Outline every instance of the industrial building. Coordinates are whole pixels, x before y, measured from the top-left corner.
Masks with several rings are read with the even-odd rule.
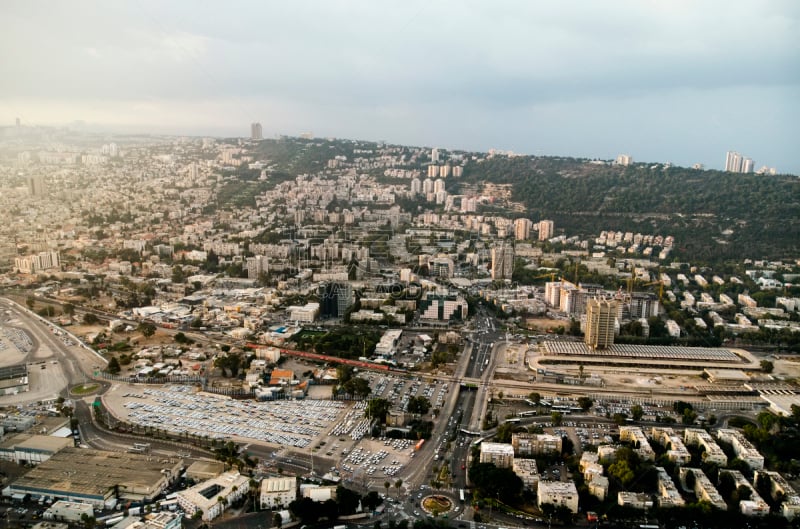
[[[43,514],[42,518],[46,520],[55,520],[76,523],[80,523],[83,516],[94,517],[94,506],[88,503],[65,501],[58,501],[52,504]]]
[[[28,391],[29,387],[28,372],[27,364],[19,364],[10,366],[0,367],[0,395],[10,395]]]
[[[734,350],[723,348],[641,345],[633,344],[612,344],[603,349],[594,349],[585,343],[560,341],[544,341],[539,350],[544,357],[542,361],[548,364],[583,364],[587,367],[621,367],[660,370],[691,369],[700,372],[708,368],[760,370],[760,364],[751,354],[743,350]]]
[[[91,504],[98,508],[112,507],[116,502],[116,493],[121,499],[135,501],[153,501],[172,482],[178,479],[183,466],[183,459],[160,459],[145,455],[66,447],[11,484],[6,490],[9,494],[29,494],[39,496],[46,496]]]
[[[266,478],[262,480],[260,491],[260,501],[262,509],[273,509],[277,507],[288,507],[290,503],[297,498],[297,477],[278,477],[276,478]]]
[[[189,518],[200,512],[202,520],[209,521],[221,515],[227,507],[247,493],[249,489],[249,478],[234,471],[224,473],[217,477],[203,482],[183,491],[179,492],[177,496],[178,504]]]
[[[41,435],[19,434],[15,434],[6,437],[0,444],[0,459],[13,462],[19,464],[39,464],[49,459],[61,450],[65,448],[74,446],[74,441],[69,437],[61,437]]]

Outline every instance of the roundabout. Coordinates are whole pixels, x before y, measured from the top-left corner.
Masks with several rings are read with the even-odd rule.
[[[447,496],[437,494],[428,496],[422,499],[421,506],[426,513],[435,517],[452,511],[454,507],[454,502]]]
[[[70,394],[77,396],[82,396],[91,394],[97,391],[100,387],[100,385],[96,383],[84,383],[70,388]]]

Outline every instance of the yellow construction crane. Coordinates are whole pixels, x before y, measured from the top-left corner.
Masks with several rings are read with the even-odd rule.
[[[664,287],[664,280],[657,280],[655,281],[647,282],[642,284],[643,288],[644,287],[652,286],[657,284],[661,286],[660,287],[658,293],[658,298],[660,303],[663,297]],[[633,291],[633,287],[636,282],[636,278],[632,276],[627,280],[627,284],[628,288],[627,291],[628,295],[631,295]]]
[[[654,281],[646,283],[642,286],[650,286],[658,284],[659,285],[658,295],[659,303],[663,302],[662,301],[664,290],[664,281],[662,280],[656,280],[658,281]]]

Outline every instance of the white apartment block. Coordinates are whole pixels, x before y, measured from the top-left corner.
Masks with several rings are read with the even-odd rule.
[[[621,491],[618,494],[618,505],[625,507],[629,507],[642,510],[652,508],[654,504],[649,494]]]
[[[590,481],[587,482],[588,492],[593,496],[601,501],[604,501],[609,492],[609,479],[602,475],[593,474]]]
[[[655,460],[655,454],[646,436],[641,428],[633,426],[622,426],[619,428],[620,434],[620,441],[631,443],[639,448],[634,448],[634,451],[643,459],[653,461]]]
[[[33,274],[42,271],[60,268],[60,256],[59,252],[41,252],[37,254],[24,257],[15,258],[15,268],[18,273],[27,274]]]
[[[514,457],[512,465],[512,469],[517,476],[522,480],[525,488],[529,490],[537,490],[539,479],[540,478],[536,461],[535,459],[518,458]]]
[[[733,477],[737,490],[741,485],[746,487],[751,490],[750,499],[746,500],[739,501],[740,512],[748,516],[766,516],[770,511],[770,507],[760,496],[743,475],[741,472],[734,470],[728,470],[724,469],[720,471],[720,476],[728,474]]]
[[[688,445],[699,445],[704,449],[702,456],[703,461],[715,463],[720,466],[726,466],[728,462],[727,456],[712,437],[706,430],[693,428],[687,428],[684,432],[684,442]]]
[[[763,479],[768,479],[770,486],[770,494],[775,501],[781,496],[783,499],[781,505],[781,513],[786,519],[791,521],[800,514],[800,497],[795,490],[779,472],[760,470],[755,473],[755,483],[757,484]]]
[[[554,229],[554,222],[551,220],[541,220],[538,224],[538,230],[539,232],[538,237],[539,241],[545,241],[553,237]]]
[[[305,323],[310,323],[316,320],[319,313],[320,306],[319,303],[308,303],[303,306],[291,306],[287,308],[290,320]]]
[[[262,480],[260,490],[260,501],[262,509],[273,509],[277,507],[286,507],[297,498],[297,477],[279,477],[277,478],[267,478]]]
[[[542,504],[551,504],[557,507],[562,505],[567,507],[573,513],[578,513],[578,493],[574,482],[570,481],[565,482],[557,481],[547,481],[539,480],[537,490],[537,505],[541,510]]]
[[[693,490],[698,500],[705,501],[717,508],[721,510],[727,510],[727,505],[721,495],[702,470],[698,468],[682,467],[679,471],[679,478],[683,487],[687,489],[687,475],[691,472],[694,478],[694,485]]]
[[[202,511],[202,520],[209,521],[221,515],[227,507],[249,492],[249,477],[240,475],[237,471],[228,471],[215,478],[205,481],[178,493],[177,498],[178,504],[187,516],[191,517]]]
[[[516,455],[524,456],[537,455],[551,453],[561,453],[562,447],[562,437],[548,434],[529,434],[522,433],[518,434],[513,434],[511,444]]]
[[[503,443],[481,442],[480,459],[480,463],[491,463],[500,468],[513,468],[514,450],[511,444]]]
[[[764,466],[764,458],[752,444],[744,436],[741,432],[731,429],[721,429],[717,431],[717,436],[720,440],[731,444],[737,457],[745,462],[752,470],[761,470]]]
[[[655,467],[658,474],[659,505],[662,507],[680,507],[684,505],[685,501],[677,489],[672,479],[663,467]]]
[[[653,427],[651,434],[654,441],[665,447],[670,447],[667,451],[667,456],[669,460],[679,465],[688,464],[691,460],[691,455],[678,434],[671,428]]]

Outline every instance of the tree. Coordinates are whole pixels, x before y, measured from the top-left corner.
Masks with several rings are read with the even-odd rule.
[[[117,358],[112,356],[108,363],[106,370],[109,374],[116,375],[121,371],[121,367]]]
[[[634,421],[640,421],[644,415],[644,411],[641,405],[636,404],[631,407],[631,414]]]
[[[760,363],[761,369],[766,373],[772,373],[774,369],[774,363],[768,360],[762,360]]]
[[[578,404],[584,412],[586,412],[592,407],[594,402],[593,401],[590,397],[583,396],[578,398]]]
[[[541,395],[537,392],[533,392],[528,395],[528,397],[535,405],[539,405],[541,401]]]
[[[94,314],[88,312],[84,314],[83,319],[83,323],[87,325],[94,325],[98,323],[100,319]]]
[[[399,480],[396,480],[394,485],[397,490],[398,494],[398,499],[400,495],[400,490],[402,486],[403,482],[402,479],[397,479]]]
[[[149,338],[153,336],[156,331],[156,327],[153,323],[147,322],[141,322],[137,328],[137,331],[141,333],[145,338]]]
[[[424,415],[429,411],[431,407],[431,403],[426,397],[422,396],[416,396],[409,399],[408,406],[408,411],[413,414]]]
[[[609,475],[615,478],[625,487],[633,481],[636,475],[626,459],[620,459],[611,464],[608,469]]]
[[[70,303],[65,303],[62,307],[64,314],[71,316],[74,315],[75,309],[74,305]]]
[[[33,310],[33,309],[35,305],[35,298],[32,296],[27,296],[25,303],[29,310]]]
[[[386,416],[390,408],[390,404],[388,400],[381,398],[376,398],[370,400],[367,404],[364,415],[374,419],[378,419],[380,423],[385,423]]]
[[[696,483],[696,478],[693,470],[689,469],[686,473],[685,478],[685,482],[686,488],[692,491],[694,490]]]
[[[551,413],[551,419],[554,426],[561,426],[561,425],[563,421],[563,414],[560,412],[555,411]]]
[[[282,526],[283,520],[281,515],[277,512],[274,512],[272,522],[274,526],[279,528],[280,529]]]

